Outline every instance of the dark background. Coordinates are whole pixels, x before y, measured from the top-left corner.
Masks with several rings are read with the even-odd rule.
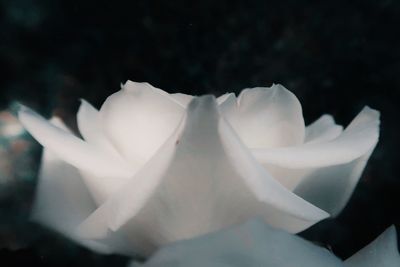
[[[244,87],[269,86],[273,83],[281,83],[296,94],[302,103],[305,120],[309,123],[324,113],[330,113],[342,124],[347,125],[365,104],[381,111],[382,119],[380,141],[348,206],[338,218],[324,221],[306,231],[303,236],[329,248],[338,256],[346,258],[371,241],[392,223],[400,227],[400,182],[397,155],[399,148],[398,99],[400,88],[400,1],[393,0],[323,1],[220,1],[216,0],[190,1],[130,1],[130,5],[113,1],[68,1],[0,0],[0,105],[4,110],[17,100],[48,116],[54,111],[73,125],[79,97],[83,97],[98,107],[107,96],[119,89],[120,83],[127,80],[146,81],[169,92],[182,92],[192,94],[239,92]],[[57,234],[27,221],[35,186],[40,147],[35,142],[32,149],[31,179],[19,179],[17,174],[15,185],[7,187],[7,193],[0,194],[0,262],[8,261],[10,265],[35,264],[42,266],[123,266],[127,259],[117,256],[100,256],[76,245]]]

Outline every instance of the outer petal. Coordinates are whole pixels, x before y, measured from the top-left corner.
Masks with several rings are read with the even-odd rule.
[[[293,147],[262,149],[254,149],[253,153],[259,162],[295,169],[306,168],[316,168],[347,163],[366,154],[372,148],[376,145],[379,135],[379,112],[366,106],[338,138],[325,143],[311,143]]]
[[[255,216],[260,216],[271,225],[293,232],[298,232],[327,217],[326,213],[293,194],[278,183],[255,161],[226,122],[219,115],[214,97],[204,96],[193,100],[188,108],[186,120],[145,167],[111,199],[104,204],[83,223],[79,233],[88,238],[105,238],[114,231],[122,232],[131,244],[126,246],[141,254],[147,255],[159,246],[176,240],[190,238],[223,228]]]
[[[22,107],[19,113],[19,119],[25,127],[43,146],[51,151],[58,157],[77,168],[84,174],[85,182],[97,203],[100,204],[114,192],[127,178],[134,174],[134,171],[119,157],[107,152],[103,149],[92,144],[87,143],[75,136],[70,132],[51,124],[43,118],[27,108]]]
[[[55,155],[47,149],[44,149],[39,177],[38,185],[32,216],[34,220],[57,231],[81,244],[99,252],[106,253],[112,252],[106,244],[94,241],[83,240],[78,237],[75,232],[76,227],[96,209],[95,205],[81,178],[77,169],[61,160]],[[58,118],[53,118],[52,123],[65,129],[67,129]]]
[[[343,127],[339,125],[336,125],[334,120],[331,115],[324,115],[310,125],[306,127],[305,138],[305,143],[320,143],[330,141],[338,137],[343,131]]]
[[[91,172],[97,174],[103,174],[119,176],[128,176],[131,172],[128,166],[109,155],[103,152],[94,146],[90,145],[72,134],[51,124],[42,117],[26,107],[22,107],[17,115],[24,126],[33,136],[40,143],[45,147],[49,149],[58,156],[67,162],[79,169]]]
[[[79,130],[81,134],[85,141],[89,143],[104,149],[108,153],[112,153],[114,156],[119,157],[118,153],[106,137],[103,132],[101,126],[100,115],[97,109],[96,109],[90,104],[86,101],[82,99],[80,107],[77,114],[77,122]]]
[[[263,148],[289,146],[297,145],[303,143],[305,134],[305,127],[300,103],[292,93],[280,85],[274,85],[268,88],[259,87],[259,88],[246,89],[242,91],[237,100],[233,95],[228,95],[225,100],[221,104],[222,113],[239,135],[246,146],[252,148]]]
[[[316,246],[309,242],[297,236],[286,233],[286,232],[274,229],[259,220],[253,220],[237,226],[214,233],[189,240],[174,243],[163,248],[142,265],[132,265],[130,266],[155,267],[201,267],[205,266],[214,267],[254,267],[258,266],[275,267],[342,267],[343,263],[326,249]]]
[[[373,148],[363,156],[346,164],[336,165],[337,166],[326,167],[312,171],[300,179],[301,181],[294,190],[296,194],[331,214],[331,216],[336,216],[344,208],[351,196],[360,178],[373,149]]]
[[[374,241],[345,261],[345,266],[348,267],[396,267],[400,266],[400,257],[397,244],[397,238],[395,226],[391,226]]]
[[[377,143],[379,134],[379,112],[378,112],[367,107],[359,114],[340,136],[333,140],[324,143],[320,142],[310,142],[302,146],[290,148],[273,149],[261,151],[253,151],[257,159],[283,184],[301,197],[333,215],[337,215],[345,205],[350,197],[363,171],[367,161]]]
[[[165,92],[155,88],[147,83],[136,83],[129,81],[124,86],[122,90],[108,97],[100,110],[103,128],[106,135],[119,152],[127,158],[132,164],[139,165],[144,164],[153,155],[172,133],[177,126],[184,113],[184,108],[174,100]]]

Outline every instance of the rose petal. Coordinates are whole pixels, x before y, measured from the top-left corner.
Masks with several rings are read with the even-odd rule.
[[[132,167],[128,165],[118,157],[106,152],[105,150],[83,141],[75,136],[69,131],[51,124],[42,117],[26,107],[22,107],[19,113],[19,118],[24,126],[44,147],[48,149],[58,157],[77,168],[82,173],[89,190],[98,204],[100,204],[106,199],[128,178],[134,174]]]
[[[79,130],[85,141],[104,150],[105,153],[110,153],[114,157],[119,158],[119,161],[125,161],[105,136],[102,130],[99,112],[94,107],[84,100],[82,98],[80,107],[77,114],[77,121]],[[99,176],[86,171],[81,171],[81,174],[90,190],[93,197],[98,205],[104,202],[112,193],[116,191],[121,184],[126,179],[117,179],[116,177],[103,175]],[[132,176],[141,166],[134,166],[130,163],[131,171]]]
[[[375,240],[370,244],[365,247],[354,255],[345,261],[345,266],[348,267],[396,267],[400,266],[400,257],[397,244],[397,238],[395,226],[391,226]]]
[[[18,116],[21,122],[34,138],[45,147],[50,149],[54,153],[62,159],[79,169],[87,171],[94,174],[125,177],[130,175],[131,171],[125,163],[119,161],[108,154],[100,150],[96,147],[87,143],[70,133],[51,124],[42,117],[33,111],[25,107],[21,107]]]
[[[81,134],[85,141],[89,143],[102,148],[108,153],[112,153],[114,155],[112,156],[121,157],[112,145],[107,139],[102,131],[101,123],[100,119],[100,115],[97,109],[96,109],[89,103],[81,98],[81,104],[77,113],[77,120],[78,128]]]
[[[297,236],[273,228],[264,223],[260,220],[253,220],[240,225],[193,239],[177,242],[166,246],[154,254],[147,262],[142,265],[131,265],[129,266],[156,267],[198,267],[202,266],[217,267],[229,267],[260,266],[283,267],[343,267],[343,263],[336,257],[326,249],[317,246]]]
[[[61,233],[67,237],[93,250],[103,253],[111,253],[111,248],[106,244],[94,241],[83,240],[78,237],[75,232],[76,227],[96,209],[96,205],[93,201],[82,180],[77,169],[63,161],[47,149],[44,149],[42,157],[42,163],[39,174],[39,179],[32,214],[32,219]],[[61,128],[68,130],[63,123],[57,118],[53,118],[52,123]]]
[[[365,107],[344,131],[340,136],[335,139],[328,142],[320,143],[310,143],[293,147],[262,149],[253,149],[253,154],[260,163],[271,164],[292,169],[317,168],[321,167],[347,163],[368,153],[377,143],[379,135],[379,112],[368,107]]]
[[[180,93],[173,93],[171,94],[161,89],[153,87],[153,86],[148,83],[139,83],[133,82],[128,80],[126,84],[126,85],[131,87],[138,86],[143,86],[143,85],[148,87],[155,92],[156,92],[166,97],[175,102],[184,108],[186,108],[187,104],[192,100],[193,96],[191,95]],[[121,84],[121,89],[124,89],[124,84]]]
[[[235,94],[233,93],[226,93],[222,95],[217,98],[217,101],[218,105],[219,105],[223,104],[226,100],[232,97],[236,99]]]
[[[310,125],[306,127],[305,138],[305,143],[320,143],[329,141],[334,139],[338,137],[343,131],[343,127],[339,125],[336,125],[334,120],[331,115],[324,115]]]
[[[318,142],[311,142],[301,146],[289,148],[273,149],[261,151],[253,151],[254,155],[263,165],[268,170],[272,173],[274,177],[290,190],[294,190],[296,194],[313,204],[335,216],[342,210],[349,199],[364,169],[365,165],[378,141],[379,131],[379,112],[365,107],[340,136],[333,140],[324,143]],[[277,153],[272,155],[273,151]]]
[[[81,225],[80,234],[87,238],[103,238],[115,231],[122,231],[132,244],[126,246],[143,255],[150,253],[160,245],[177,240],[189,238],[220,229],[229,225],[241,222],[254,216],[259,216],[272,225],[293,232],[298,232],[327,217],[326,213],[290,192],[273,179],[252,157],[250,153],[243,145],[227,123],[218,114],[215,98],[209,96],[194,98],[188,108],[186,120],[164,145],[156,155],[117,194],[104,204]]]
[[[294,190],[294,193],[305,199],[311,203],[328,212],[332,216],[338,215],[345,206],[350,198],[360,178],[373,149],[373,148],[363,156],[346,164],[344,164],[317,169],[308,174],[301,177],[300,182]]]
[[[170,98],[171,97],[181,105],[186,108],[186,107],[190,102],[193,98],[193,96],[191,95],[184,94],[180,93],[176,93],[174,94],[170,94]]]
[[[221,109],[223,114],[238,134],[246,146],[252,148],[265,148],[297,145],[303,143],[305,134],[305,127],[300,103],[292,93],[280,85],[274,85],[268,88],[263,87],[248,89],[244,89],[240,94],[237,100],[233,95],[224,96],[225,100],[221,105]]]
[[[136,83],[128,81],[122,90],[114,94],[107,98],[100,111],[104,131],[106,135],[119,152],[132,163],[136,165],[143,165],[153,155],[172,133],[177,126],[184,113],[184,108],[171,98],[164,93],[160,93],[161,90],[153,87],[147,83]]]

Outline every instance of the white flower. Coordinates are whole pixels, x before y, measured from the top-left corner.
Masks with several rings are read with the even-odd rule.
[[[400,266],[400,256],[398,252],[395,227],[390,227],[373,242],[351,257],[343,262],[325,248],[319,247],[297,236],[273,228],[263,223],[259,220],[252,220],[241,225],[203,236],[190,240],[180,241],[166,246],[157,251],[148,261],[143,264],[133,262],[129,267],[244,267],[256,267],[260,266],[267,267],[396,267]]]
[[[336,215],[346,204],[378,139],[379,131],[379,112],[365,107],[345,130],[335,124],[331,116],[325,115],[309,126],[305,127],[300,104],[295,96],[280,85],[264,88],[244,89],[237,99],[233,94],[226,94],[216,99],[212,96],[195,97],[182,94],[169,94],[146,83],[136,83],[128,81],[121,90],[108,98],[99,111],[83,100],[77,116],[78,126],[83,140],[68,131],[59,121],[52,124],[27,108],[20,109],[19,117],[24,126],[45,148],[34,214],[37,220],[94,249],[118,253],[148,255],[160,246],[173,241],[195,237],[259,216],[272,226],[296,233],[331,215]]]

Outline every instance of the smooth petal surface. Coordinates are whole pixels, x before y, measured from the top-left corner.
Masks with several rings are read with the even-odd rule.
[[[105,136],[102,130],[100,116],[99,112],[94,107],[84,100],[82,98],[80,107],[77,114],[77,121],[79,130],[85,141],[100,149],[116,158],[121,162],[125,161]],[[85,181],[86,184],[89,188],[92,195],[95,200],[97,205],[101,204],[116,191],[123,182],[126,181],[126,177],[121,178],[115,175],[103,174],[96,173],[94,174],[90,172],[81,170],[80,172]],[[130,175],[133,175],[141,167],[126,163],[131,169]]]
[[[241,222],[258,215],[271,225],[293,232],[298,232],[327,217],[327,213],[319,209],[290,192],[273,179],[254,159],[231,128],[219,114],[215,98],[208,95],[194,99],[188,107],[186,119],[178,129],[151,160],[111,199],[104,204],[81,225],[80,230],[81,237],[101,239],[115,231],[122,232],[130,243],[129,247],[143,255],[148,255],[161,245],[177,240],[190,238],[223,228]]]
[[[25,107],[21,107],[18,116],[21,122],[29,132],[38,142],[64,160],[79,169],[87,171],[91,173],[120,176],[129,176],[131,172],[127,165],[117,159],[80,139],[69,132],[53,125],[33,111]]]
[[[308,168],[315,168],[335,165],[347,163],[368,153],[377,143],[379,135],[379,112],[368,107],[365,107],[343,132],[340,136],[328,142],[318,143],[309,143],[298,146],[282,148],[258,149],[253,149],[253,154],[259,162],[295,169]]]
[[[187,106],[193,98],[193,96],[191,95],[184,94],[180,93],[177,93],[173,94],[169,94],[169,96],[179,103],[182,106],[186,108]]]
[[[193,239],[175,243],[162,248],[144,264],[133,264],[129,267],[201,267],[205,266],[212,267],[305,267],[342,267],[343,263],[326,249],[316,246],[309,242],[297,236],[272,228],[260,220],[253,220],[240,225],[214,233]]]
[[[345,266],[348,267],[396,267],[400,266],[400,257],[398,249],[397,240],[396,230],[394,226],[391,226],[374,241],[345,261]]]
[[[141,165],[147,162],[168,138],[176,128],[184,113],[184,108],[165,93],[160,93],[161,90],[153,87],[147,83],[137,83],[129,81],[124,85],[123,89],[107,98],[100,111],[104,130],[106,135],[121,154],[133,164],[137,165]]]
[[[305,143],[320,143],[330,141],[338,137],[343,131],[343,127],[339,125],[336,125],[334,120],[331,115],[324,115],[310,125],[306,127],[305,138]]]
[[[301,146],[288,148],[274,149],[259,151],[253,151],[255,156],[274,176],[279,181],[289,189],[301,197],[328,212],[333,216],[337,215],[343,208],[349,199],[361,175],[370,156],[378,141],[379,133],[379,112],[366,107],[360,113],[345,130],[343,133],[336,138],[326,142],[321,142],[321,137],[331,139],[333,134],[323,134],[313,139],[308,139],[311,141]],[[334,122],[327,117],[323,117],[311,127],[335,129]],[[321,127],[325,124],[328,127]],[[338,129],[330,133],[340,130]]]
[[[369,158],[378,141],[379,133],[379,113],[366,107],[353,121],[346,129],[342,136],[331,142],[343,146],[347,144],[349,147],[358,149],[359,152],[363,152],[359,157],[352,160],[347,163],[313,169],[311,172],[301,178],[299,183],[294,190],[295,193],[317,206],[335,216],[343,209],[350,198],[361,176]],[[327,150],[326,153],[332,152]],[[342,157],[346,156],[344,153]]]
[[[280,85],[274,85],[268,88],[262,87],[248,89],[244,89],[236,100],[233,94],[222,96],[221,107],[222,113],[238,134],[246,146],[250,148],[259,148],[282,147],[298,145],[303,143],[305,135],[305,126],[301,106],[297,98],[289,91]]]
[[[227,99],[232,98],[230,97],[236,98],[235,94],[233,93],[226,93],[222,95],[217,98],[217,102],[219,106],[220,105],[224,103]]]
[[[42,157],[42,163],[39,174],[39,179],[32,215],[33,220],[53,229],[71,239],[93,250],[103,253],[111,253],[111,248],[106,244],[94,241],[80,239],[75,233],[75,228],[96,209],[96,206],[87,190],[77,169],[63,161],[47,149],[44,149]],[[58,118],[53,118],[52,122],[54,125],[67,130],[65,126]]]
[[[85,142],[66,130],[58,127],[50,123],[42,117],[27,108],[23,107],[19,112],[19,118],[24,126],[35,138],[42,145],[61,159],[77,168],[83,176],[91,194],[98,204],[102,203],[106,199],[128,178],[134,174],[133,169],[120,157],[92,144]]]
[[[360,178],[370,156],[372,152],[373,148],[363,156],[346,164],[336,165],[337,166],[326,167],[314,170],[301,178],[301,182],[295,187],[294,193],[326,211],[332,216],[337,216],[345,206],[350,198]]]
[[[89,143],[104,149],[107,153],[111,153],[114,155],[112,156],[121,157],[103,133],[101,124],[100,115],[97,109],[94,108],[91,104],[86,101],[82,99],[81,104],[77,113],[77,122],[79,131],[85,141]]]

